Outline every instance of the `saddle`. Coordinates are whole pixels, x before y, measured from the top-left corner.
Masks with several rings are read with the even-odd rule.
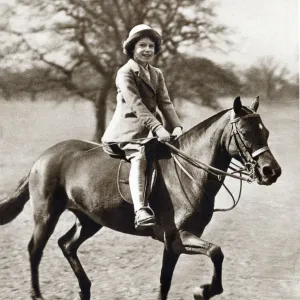
[[[171,153],[170,148],[154,139],[144,144],[145,145],[147,161],[146,178],[146,188],[145,195],[146,199],[150,200],[150,195],[152,191],[155,184],[158,172],[159,164],[159,160],[171,158]],[[120,195],[126,202],[133,204],[129,184],[130,162],[126,159],[125,154],[123,150],[118,149],[118,152],[114,150],[114,154],[110,155],[111,157],[120,159],[117,177],[117,184]]]

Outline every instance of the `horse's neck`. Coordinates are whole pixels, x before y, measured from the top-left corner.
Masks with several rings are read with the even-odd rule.
[[[229,157],[224,149],[223,140],[224,136],[228,130],[228,125],[230,118],[230,112],[228,111],[217,115],[207,122],[200,123],[185,134],[179,141],[179,145],[180,149],[193,158],[201,161],[212,166],[225,170],[228,168],[230,161]],[[193,166],[192,168],[192,172],[197,172]]]

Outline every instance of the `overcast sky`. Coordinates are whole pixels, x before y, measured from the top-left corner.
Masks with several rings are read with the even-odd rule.
[[[298,0],[218,0],[217,12],[219,17],[220,22],[234,29],[237,33],[234,39],[237,44],[237,51],[234,51],[228,55],[224,55],[211,53],[209,56],[221,63],[228,61],[233,62],[238,65],[248,66],[262,56],[273,56],[279,61],[290,69],[294,73],[298,72],[299,67],[298,58],[299,49],[298,44],[299,36],[298,31],[299,27],[298,18],[299,13]]]

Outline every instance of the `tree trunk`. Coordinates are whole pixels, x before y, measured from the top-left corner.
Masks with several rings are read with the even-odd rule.
[[[113,81],[112,79],[112,75],[108,76],[103,84],[103,86],[99,92],[97,93],[94,106],[95,106],[96,126],[95,132],[94,134],[93,141],[98,142],[100,142],[106,126],[107,101]]]
[[[0,91],[2,90],[2,92],[3,96],[6,101],[10,101],[12,97],[12,92],[8,89],[4,88],[6,87],[2,87],[1,86]],[[0,94],[1,96],[1,92]]]

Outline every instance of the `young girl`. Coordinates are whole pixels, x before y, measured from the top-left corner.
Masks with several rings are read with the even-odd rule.
[[[157,118],[157,106],[168,123],[168,128],[172,128],[172,135],[177,137],[182,134],[182,127],[168,94],[163,75],[160,69],[151,66],[150,63],[153,58],[161,49],[162,39],[159,33],[143,23],[134,27],[130,32],[128,37],[123,44],[123,50],[130,58],[126,64],[118,70],[116,79],[117,93],[117,105],[113,117],[102,138],[104,149],[111,154],[110,144],[117,145],[118,149],[125,151],[126,158],[131,161],[131,168],[129,178],[129,183],[135,210],[135,224],[136,228],[155,225],[155,215],[146,202],[144,193],[146,181],[145,175],[147,163],[144,144],[150,132],[161,141],[170,141],[170,134],[163,126]]]

